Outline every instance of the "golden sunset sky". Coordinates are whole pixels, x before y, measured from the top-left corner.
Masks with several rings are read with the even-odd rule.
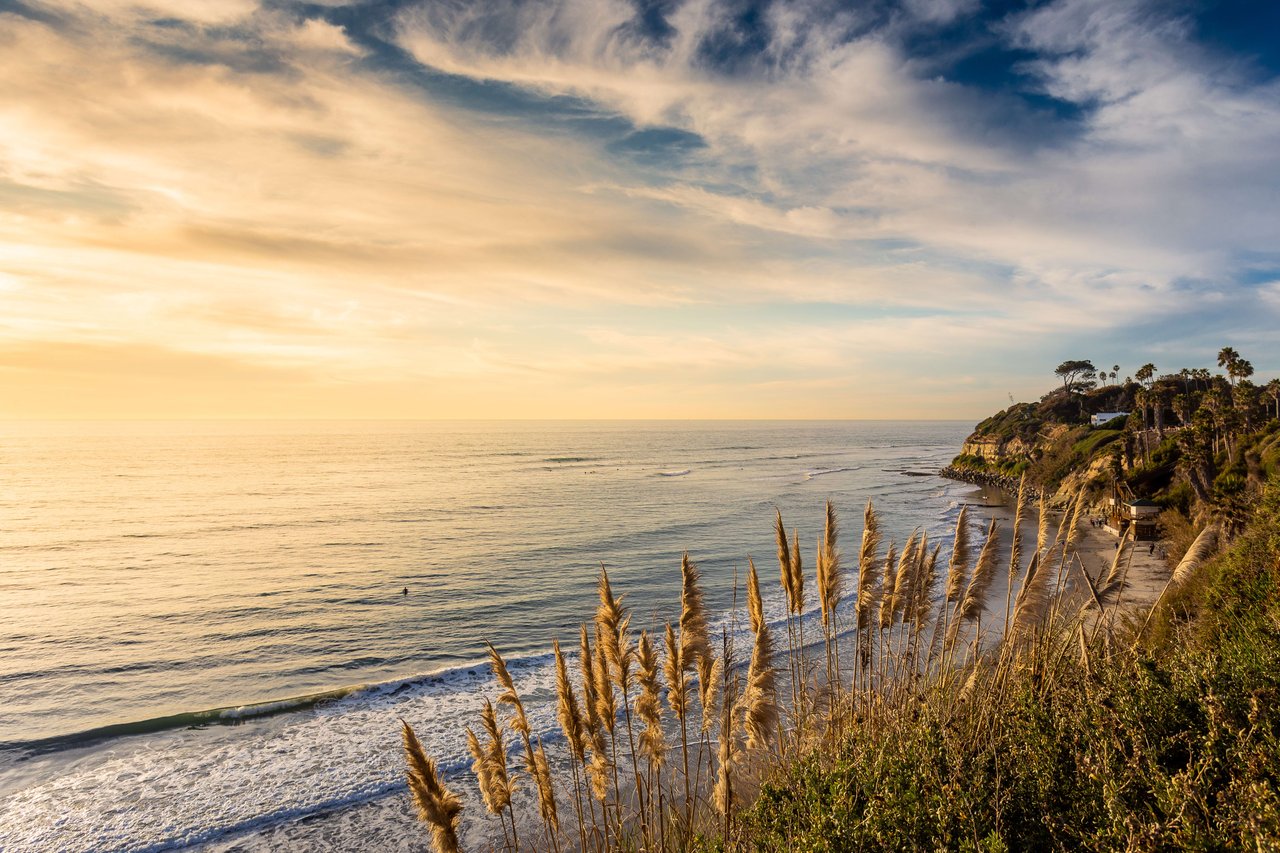
[[[1280,371],[1280,77],[1264,24],[1223,16],[1239,4],[1177,5],[1056,0],[1029,8],[954,0],[881,4],[494,0],[490,2],[257,2],[253,0],[0,0],[0,418],[976,417],[1050,389],[1059,360],[1091,357],[1100,365],[1210,366],[1219,346],[1234,345],[1265,379]]]

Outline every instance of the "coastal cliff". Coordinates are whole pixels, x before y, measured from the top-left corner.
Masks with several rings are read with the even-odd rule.
[[[1125,496],[1150,499],[1187,517],[1200,519],[1215,515],[1240,520],[1262,482],[1280,468],[1280,421],[1271,416],[1266,397],[1245,381],[1231,385],[1224,377],[1212,377],[1195,385],[1176,375],[1154,378],[1146,385],[1135,383],[1078,391],[1056,389],[1036,403],[1018,403],[980,422],[964,442],[959,455],[940,473],[947,478],[1015,490],[1022,479],[1057,505],[1084,489],[1092,501],[1100,499],[1117,486]]]

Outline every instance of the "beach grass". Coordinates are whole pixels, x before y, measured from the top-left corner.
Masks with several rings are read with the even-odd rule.
[[[1279,842],[1280,717],[1271,710],[1280,694],[1280,613],[1274,601],[1275,559],[1280,528],[1280,489],[1271,486],[1257,522],[1226,557],[1215,558],[1217,531],[1205,528],[1154,604],[1135,610],[1123,595],[1132,546],[1118,549],[1109,569],[1090,577],[1076,551],[1086,500],[1081,491],[1053,529],[1043,504],[1034,546],[1019,534],[1029,500],[1018,496],[1007,564],[1001,563],[1003,533],[994,518],[980,542],[972,542],[964,511],[945,555],[921,533],[884,549],[876,509],[866,505],[855,568],[844,572],[835,508],[827,503],[813,567],[818,612],[803,620],[805,580],[798,536],[775,517],[780,582],[786,601],[786,648],[777,647],[763,611],[759,572],[751,561],[743,590],[753,639],[749,650],[734,649],[728,630],[711,633],[696,565],[684,555],[679,624],[663,626],[660,640],[631,632],[629,612],[602,569],[599,608],[580,638],[581,683],[575,686],[557,646],[559,720],[565,734],[562,778],[554,778],[541,743],[535,747],[519,694],[496,649],[490,651],[503,719],[487,705],[484,720],[492,743],[506,726],[524,746],[523,772],[478,742],[474,749],[482,794],[496,776],[524,779],[535,791],[539,820],[514,814],[509,795],[497,808],[484,796],[508,849],[657,850],[1143,849],[1178,848],[1261,849]],[[1252,605],[1225,619],[1243,576],[1251,577]],[[990,601],[993,579],[1003,566],[1010,581],[1002,603]],[[444,811],[420,808],[439,845],[450,829],[432,823]],[[817,623],[822,642],[810,651],[803,638],[806,622]],[[984,628],[1002,612],[1011,630]],[[1216,618],[1192,618],[1210,608]]]

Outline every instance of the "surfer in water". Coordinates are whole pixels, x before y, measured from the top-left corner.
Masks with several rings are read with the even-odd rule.
[[[402,595],[406,597],[409,593],[408,587],[407,586],[403,588]]]

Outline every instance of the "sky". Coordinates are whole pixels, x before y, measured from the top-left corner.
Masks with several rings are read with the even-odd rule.
[[[1060,360],[1089,357],[1100,367],[1212,367],[1219,347],[1235,346],[1263,379],[1280,374],[1280,7],[1273,2],[1050,0],[1046,2],[763,0],[0,0],[0,418],[979,418],[1052,389]]]

